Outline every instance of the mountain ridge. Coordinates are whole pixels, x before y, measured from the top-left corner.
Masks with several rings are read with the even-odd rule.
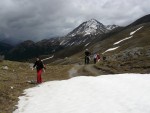
[[[69,33],[63,38],[62,39],[60,43],[60,44],[65,46],[66,47],[74,46],[79,45],[83,45],[87,46],[92,40],[96,38],[97,35],[102,35],[107,33],[115,29],[116,28],[120,27],[116,25],[106,25],[106,26],[101,23],[95,19],[91,19],[91,20],[86,21],[82,23],[77,27]],[[98,37],[101,38],[101,37],[102,36]]]
[[[135,26],[141,24],[150,22],[150,14],[148,14],[138,19],[132,23],[127,26],[128,27]]]
[[[89,34],[94,35],[99,33],[100,34],[106,33],[111,30],[115,29],[115,28],[119,26],[115,25],[108,25],[106,26],[104,25],[100,22],[95,19],[91,19],[87,21],[82,23],[72,31],[66,35],[68,36],[66,37],[72,37],[78,35],[86,36],[87,35],[91,35]]]
[[[93,34],[91,33],[87,35],[82,35],[84,34],[80,33],[74,36],[67,36],[50,39],[44,39],[38,42],[32,42],[34,43],[31,47],[31,48],[27,46],[28,44],[24,47],[23,47],[22,43],[9,51],[7,52],[10,53],[5,55],[9,56],[8,59],[9,60],[18,60],[18,55],[18,54],[22,54],[22,50],[26,50],[26,52],[20,59],[19,57],[20,61],[23,57],[25,59],[32,58],[33,58],[38,55],[37,54],[41,56],[43,55],[50,56],[54,54],[55,54],[55,58],[50,60],[55,60],[58,58],[62,58],[69,57],[73,55],[77,54],[81,52],[85,49],[88,48],[93,48],[94,46],[98,47],[92,52],[97,52],[101,50],[109,49],[110,42],[112,43],[114,41],[121,40],[124,38],[128,37],[130,36],[126,34],[129,34],[140,27],[141,21],[138,22],[140,23],[136,23],[135,26],[127,27],[129,26],[122,28],[124,27],[118,27],[117,25],[116,29],[114,29],[108,32],[102,34],[100,33],[95,33],[96,31],[95,29],[93,30],[94,32]],[[88,31],[88,28],[92,28],[97,28],[97,23],[99,22],[93,19],[91,21],[87,21],[81,24],[76,28],[72,31],[79,32],[81,29],[82,33],[84,30]],[[144,17],[139,18],[139,20],[144,20],[142,24],[147,24],[147,28],[149,28],[148,23],[144,23],[146,19],[146,22],[149,22],[149,16],[144,16]],[[143,27],[142,30],[140,30],[136,33],[140,36],[146,37],[145,36],[144,33],[145,34],[147,35],[148,35],[147,29],[145,30],[147,31],[143,31]],[[33,53],[29,57],[24,56],[29,53]],[[103,29],[104,25],[101,23],[99,23],[100,28],[102,27]],[[125,47],[129,47],[137,44],[132,43],[132,45],[129,45]],[[137,43],[142,43],[143,46],[144,42],[142,39],[142,41]],[[107,27],[113,27],[113,25],[111,26],[108,25]],[[144,34],[140,34],[139,33],[142,31]],[[88,27],[86,26],[84,27],[83,25],[88,25]],[[136,42],[140,39],[136,38],[138,39],[134,42]],[[132,41],[135,38],[131,38]],[[131,40],[129,40],[124,41],[127,42]],[[28,50],[30,50],[30,52],[28,53]],[[36,53],[33,55],[34,51]],[[137,20],[134,22],[133,23],[137,22]],[[12,59],[11,55],[12,56],[14,57]],[[13,53],[14,54],[16,55],[13,56]],[[148,43],[147,41],[145,44]],[[112,42],[110,41],[111,39],[112,41]],[[131,43],[132,42],[128,43],[131,44]],[[72,33],[71,31],[70,34]],[[104,45],[102,44],[105,43]],[[101,47],[104,46],[106,47]]]

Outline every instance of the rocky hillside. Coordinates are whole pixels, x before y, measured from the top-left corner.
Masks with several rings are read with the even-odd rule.
[[[132,72],[146,73],[150,73],[150,62],[149,64],[150,56],[150,40],[149,35],[150,37],[150,30],[149,32],[150,26],[150,14],[139,19],[133,23],[128,26],[124,28],[118,32],[111,35],[105,36],[108,37],[103,40],[88,46],[88,47],[92,53],[98,53],[102,56],[100,57],[106,57],[106,60],[96,65],[100,68],[102,68],[104,65],[104,69],[114,70],[113,71],[113,73]],[[81,53],[77,54],[77,56],[82,58],[83,54]]]
[[[13,46],[5,43],[4,42],[0,42],[0,55],[3,55],[9,51]]]

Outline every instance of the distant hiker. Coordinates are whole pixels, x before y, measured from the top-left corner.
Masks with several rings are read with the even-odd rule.
[[[103,56],[103,61],[107,60],[106,59],[106,56]]]
[[[95,53],[93,57],[94,63],[95,64],[96,64],[97,58],[97,54]]]
[[[100,56],[97,52],[97,54],[95,53],[93,57],[94,63],[95,65],[97,61],[98,63],[100,60]]]
[[[100,60],[100,56],[101,55],[97,54],[97,62],[101,61]]]
[[[85,51],[85,64],[89,64],[90,56],[91,54],[87,48]]]
[[[37,72],[37,83],[42,83],[42,76],[41,78],[42,71],[45,71],[44,68],[45,70],[45,67],[42,61],[41,61],[39,57],[38,58],[37,56],[36,61],[33,66],[32,71],[36,66]]]

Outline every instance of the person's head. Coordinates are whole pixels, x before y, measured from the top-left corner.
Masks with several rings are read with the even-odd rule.
[[[87,51],[88,51],[88,49],[84,50]]]
[[[36,61],[39,61],[41,59],[38,57],[36,57]]]

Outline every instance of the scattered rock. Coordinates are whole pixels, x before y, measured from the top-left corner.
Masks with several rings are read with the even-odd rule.
[[[31,63],[29,65],[30,68],[33,68],[33,65],[35,64]]]
[[[146,53],[147,56],[150,57],[150,49],[148,49]]]
[[[8,66],[2,66],[3,71],[4,70],[8,70],[9,69]]]

